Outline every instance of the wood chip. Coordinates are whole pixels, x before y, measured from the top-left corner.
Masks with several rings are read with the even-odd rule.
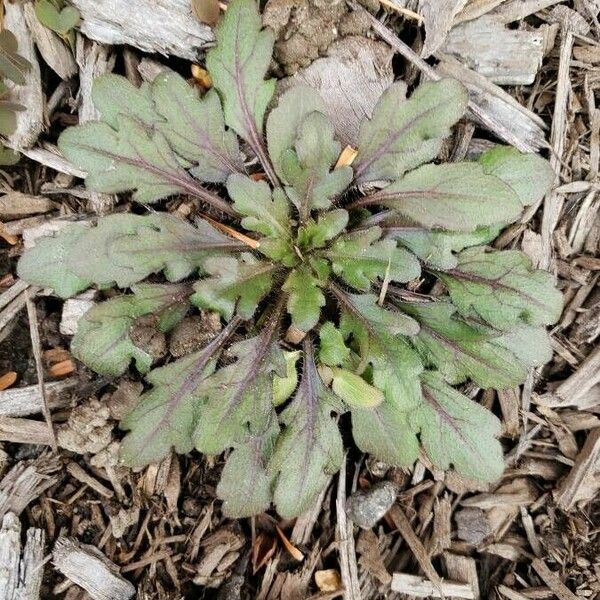
[[[53,552],[53,563],[56,569],[71,581],[84,589],[95,600],[128,600],[134,596],[136,592],[135,587],[120,575],[117,566],[106,558],[102,553],[93,546],[82,544],[71,538],[60,537],[55,544]]]
[[[291,543],[289,539],[281,529],[280,527],[276,525],[276,530],[286,550],[296,561],[300,562],[304,560],[304,554],[295,546]]]
[[[419,598],[457,598],[469,600],[475,600],[475,595],[470,585],[446,580],[441,581],[439,585],[435,585],[430,581],[420,576],[401,573],[394,573],[392,578],[391,589],[396,592],[404,594],[408,596]]]
[[[556,574],[550,570],[546,564],[540,559],[536,558],[531,563],[533,568],[544,582],[552,591],[556,595],[559,600],[577,600],[577,596],[570,591],[562,582]]]
[[[172,55],[195,61],[199,50],[204,48],[214,40],[211,29],[197,20],[191,12],[190,0],[130,0],[126,3],[119,0],[73,0],[72,4],[78,8],[82,16],[81,30],[88,38],[105,44],[116,45],[125,44],[133,46],[145,52]]]
[[[423,18],[425,30],[425,41],[420,55],[425,58],[429,57],[443,45],[457,15],[465,6],[469,0],[419,0],[419,12]]]
[[[42,413],[43,401],[39,389],[37,385],[14,388],[0,392],[0,416],[19,417]],[[50,382],[46,384],[46,391],[49,409],[64,408],[70,405],[71,401],[70,393],[80,384],[79,379],[75,377],[56,382]]]
[[[448,579],[459,582],[463,582],[469,585],[473,592],[473,596],[474,600],[479,600],[480,596],[479,583],[476,560],[468,556],[464,556],[448,552],[444,552],[443,561]]]
[[[17,381],[18,375],[15,371],[10,371],[0,376],[0,391],[5,390],[13,385]]]

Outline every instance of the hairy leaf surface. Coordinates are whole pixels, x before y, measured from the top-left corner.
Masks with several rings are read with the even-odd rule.
[[[300,514],[308,510],[330,477],[339,470],[343,457],[343,449],[342,440],[336,423],[331,414],[340,404],[324,386],[317,371],[311,341],[304,343],[304,359],[303,374],[297,393],[282,415],[281,420],[285,428],[278,440],[268,469],[276,475],[273,495],[276,508],[283,517],[289,517]]]
[[[501,432],[501,423],[492,413],[445,383],[440,375],[434,372],[427,372],[422,375],[423,385],[423,403],[410,417],[412,425],[420,431],[421,441],[428,456],[433,463],[444,470],[453,467],[460,475],[485,481],[494,481],[501,476],[504,466],[502,448],[497,439]]]
[[[457,267],[446,272],[441,272],[437,275],[447,284],[452,301],[464,317],[478,316],[491,325],[500,329],[509,329],[520,322],[532,325],[544,325],[557,322],[562,310],[562,294],[555,288],[552,275],[547,272],[533,269],[529,257],[520,251],[492,251],[484,247],[476,247],[465,250],[459,254]]]
[[[519,215],[522,209],[522,205],[517,194],[511,187],[496,176],[486,174],[479,163],[455,163],[438,165],[431,164],[423,166],[409,173],[363,202],[379,204],[395,210],[400,215],[419,225],[432,229],[438,228],[452,231],[469,232],[481,227],[514,221]]]
[[[215,31],[217,45],[208,52],[206,63],[212,77],[215,88],[221,96],[225,121],[237,134],[248,142],[263,164],[269,175],[272,167],[265,150],[263,136],[263,122],[266,109],[275,91],[275,80],[264,81],[270,64],[275,34],[269,29],[262,29],[262,21],[256,3],[242,0],[233,0]]]
[[[216,359],[221,349],[240,324],[240,320],[234,319],[203,349],[178,360],[166,366],[153,370],[147,377],[147,381],[154,387],[143,394],[138,405],[121,423],[121,427],[129,432],[121,444],[121,456],[126,463],[132,466],[140,466],[159,461],[166,457],[173,447],[179,453],[190,452],[193,448],[192,434],[200,417],[200,409],[203,398],[201,391],[203,381],[214,369]]]
[[[52,288],[61,297],[69,297],[94,284],[106,288],[114,283],[121,287],[128,287],[144,279],[149,275],[164,270],[168,280],[178,281],[199,268],[207,257],[240,249],[240,243],[220,233],[205,221],[198,221],[198,227],[166,213],[157,213],[145,216],[115,214],[99,219],[96,227],[90,228],[83,224],[71,224],[53,237],[43,238],[21,259],[18,270],[21,277],[35,284]]]
[[[420,275],[420,267],[418,262],[412,254],[403,248],[399,248],[394,240],[388,239],[380,240],[382,231],[378,226],[367,229],[349,233],[341,236],[332,244],[325,254],[331,262],[333,271],[343,279],[346,283],[359,290],[369,290],[371,282],[377,279],[404,282],[414,279]]]
[[[279,323],[282,308],[280,303],[264,324],[261,333],[256,336],[233,344],[228,354],[237,359],[232,364],[222,367],[204,381],[202,388],[202,393],[206,399],[202,407],[202,417],[199,421],[194,434],[195,444],[198,450],[210,454],[217,454],[237,444],[244,443],[250,438],[260,436],[270,429],[276,419],[273,403],[273,376],[285,377],[287,371],[285,356],[278,343]]]
[[[72,341],[71,348],[73,355],[95,371],[108,376],[117,376],[123,374],[134,359],[138,371],[146,373],[152,365],[152,357],[142,349],[137,347],[129,335],[136,319],[153,313],[157,318],[157,330],[167,331],[176,325],[184,316],[189,306],[190,286],[185,284],[160,285],[146,284],[138,284],[132,288],[134,294],[111,299],[95,306],[79,320],[77,332]]]
[[[317,324],[320,316],[321,309],[325,304],[325,297],[321,289],[321,284],[317,278],[306,268],[298,268],[289,274],[282,288],[289,296],[287,306],[288,311],[292,318],[293,325],[302,331],[307,332]]]
[[[432,366],[437,368],[447,381],[452,384],[457,384],[470,379],[483,388],[494,388],[498,389],[517,386],[524,381],[530,368],[541,365],[550,360],[552,353],[547,333],[544,329],[521,325],[509,332],[501,332],[474,322],[465,321],[456,315],[456,309],[452,304],[444,302],[403,304],[402,308],[420,322],[421,330],[413,341],[425,361]]]
[[[254,313],[260,301],[271,289],[273,282],[272,277],[276,266],[271,263],[263,262],[256,259],[249,253],[242,253],[239,258],[229,257],[210,258],[204,261],[203,266],[210,276],[197,282],[194,286],[195,293],[192,297],[192,301],[197,307],[218,312],[229,321],[235,312],[244,319],[250,318]]]
[[[396,180],[408,171],[435,158],[439,152],[443,139],[450,134],[450,129],[463,115],[467,107],[468,95],[463,85],[453,79],[443,79],[436,82],[426,82],[419,87],[408,100],[405,99],[406,85],[402,82],[393,84],[383,93],[374,110],[372,118],[361,125],[359,137],[359,151],[354,165],[356,181],[363,182],[377,180]]]

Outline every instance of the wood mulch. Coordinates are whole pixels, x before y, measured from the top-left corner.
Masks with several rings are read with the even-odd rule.
[[[56,134],[76,121],[95,118],[89,90],[93,76],[116,69],[137,83],[167,65],[191,78],[195,51],[211,41],[210,29],[193,20],[188,1],[123,0],[123,14],[114,14],[110,0],[72,0],[85,18],[72,55],[54,38],[44,43],[31,19],[29,3],[6,3],[5,22],[29,48],[28,59],[39,66],[21,91],[28,128],[12,141],[25,155],[20,164],[0,172],[0,408],[0,600],[60,598],[66,600],[139,598],[146,600],[217,598],[221,600],[453,598],[520,600],[600,598],[600,271],[600,106],[600,3],[596,0],[394,0],[351,2],[304,0],[309,19],[336,20],[332,35],[310,50],[326,56],[305,71],[306,57],[291,54],[285,40],[300,27],[282,17],[290,1],[269,0],[267,8],[279,32],[276,73],[310,79],[323,68],[332,69],[351,36],[367,35],[381,56],[394,56],[394,73],[413,84],[421,78],[448,75],[461,79],[472,93],[469,114],[443,152],[447,159],[475,156],[495,140],[549,156],[556,173],[556,188],[497,239],[496,247],[523,249],[536,265],[553,271],[566,300],[562,318],[551,332],[555,358],[544,369],[531,372],[523,387],[497,392],[467,391],[503,418],[506,471],[501,481],[489,487],[431,468],[424,459],[412,469],[389,467],[351,450],[341,474],[333,479],[312,511],[290,523],[271,514],[237,522],[223,518],[214,494],[223,460],[198,455],[174,456],[134,473],[118,464],[119,420],[143,390],[136,379],[104,380],[72,360],[67,347],[78,318],[96,300],[93,293],[63,303],[15,278],[15,264],[24,247],[65,218],[128,209],[128,203],[84,190],[78,172],[55,152]],[[346,515],[347,496],[386,480],[396,484],[398,500],[374,528],[358,529]],[[156,19],[156,5],[166,5],[187,36],[175,36]],[[168,209],[186,216],[199,209],[189,198],[178,198],[167,203]],[[354,80],[340,77],[339,86],[367,80],[365,66],[357,64]],[[364,84],[374,95],[381,80]],[[110,33],[102,25],[109,17],[114,22]],[[381,67],[380,78],[394,76]]]

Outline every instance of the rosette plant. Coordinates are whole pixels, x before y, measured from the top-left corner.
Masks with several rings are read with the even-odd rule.
[[[524,206],[537,202],[551,185],[552,173],[545,159],[496,146],[474,162],[434,164],[444,140],[467,109],[467,91],[451,79],[424,83],[408,97],[405,83],[392,84],[360,129],[357,156],[351,166],[337,166],[341,149],[321,98],[309,87],[293,87],[274,102],[275,80],[265,80],[275,39],[271,30],[264,29],[254,0],[233,0],[216,32],[216,46],[208,52],[207,65],[215,86],[203,96],[171,71],[136,89],[123,77],[108,74],[95,81],[94,99],[102,119],[65,130],[58,143],[63,154],[87,174],[87,188],[106,193],[133,192],[133,199],[146,206],[174,195],[189,195],[223,216],[223,224],[200,217],[194,224],[166,212],[114,214],[90,223],[70,224],[53,237],[42,239],[20,259],[19,276],[66,299],[91,286],[131,290],[97,305],[83,317],[72,343],[73,354],[98,373],[116,377],[133,367],[145,375],[148,386],[137,407],[123,420],[123,461],[138,466],[162,459],[170,452],[229,453],[217,491],[228,514],[245,517],[274,506],[286,518],[306,511],[345,456],[339,427],[349,425],[357,447],[392,465],[411,465],[422,455],[431,465],[483,480],[494,480],[502,474],[501,424],[495,415],[453,387],[469,380],[482,389],[514,387],[552,356],[545,326],[558,320],[562,301],[549,273],[533,269],[528,257],[517,250],[497,251],[487,246],[505,225],[518,219]],[[151,358],[129,335],[140,317],[167,333],[194,307],[221,314],[223,328],[203,349],[153,369]],[[424,294],[439,280],[435,295]]]

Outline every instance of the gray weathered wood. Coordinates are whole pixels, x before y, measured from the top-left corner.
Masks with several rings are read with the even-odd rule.
[[[110,561],[98,550],[93,546],[82,544],[70,538],[60,537],[56,542],[53,552],[53,561],[55,568],[74,583],[85,589],[94,600],[127,600],[135,596],[135,587],[118,573],[118,567]]]
[[[30,386],[11,388],[6,390],[0,391],[0,416],[19,417],[42,413],[42,399],[37,385]],[[46,384],[46,391],[50,408],[63,408],[70,405],[71,399],[69,393],[79,385],[79,379],[74,377],[68,379],[52,382]]]
[[[200,23],[193,15],[190,0],[72,0],[72,4],[80,10],[82,17],[81,31],[89,38],[99,42],[111,45],[120,44],[128,44],[146,52],[173,55],[192,60],[197,58],[198,50],[204,48],[214,40],[211,28]]]

